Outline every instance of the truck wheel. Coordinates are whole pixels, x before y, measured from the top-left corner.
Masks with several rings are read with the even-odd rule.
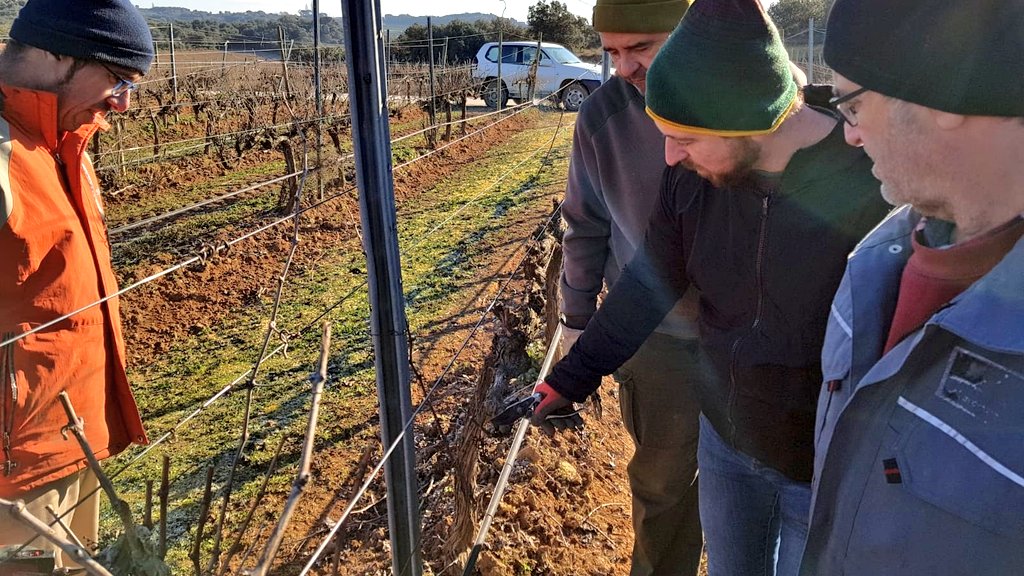
[[[561,100],[565,110],[573,112],[578,111],[583,102],[590,93],[586,86],[579,82],[574,82],[563,88]]]
[[[489,79],[485,85],[482,96],[485,103],[489,108],[497,109],[500,102],[503,108],[507,103],[509,96],[509,92],[504,82],[501,82],[500,96],[499,97],[498,83],[497,79]]]

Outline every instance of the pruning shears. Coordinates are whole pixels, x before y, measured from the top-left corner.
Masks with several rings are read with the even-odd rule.
[[[535,392],[527,396],[508,405],[500,412],[491,419],[491,424],[498,428],[507,427],[513,424],[521,418],[528,417],[532,415],[542,398],[541,393]]]
[[[508,432],[519,419],[530,417],[541,401],[543,397],[539,392],[534,392],[528,396],[512,402],[490,420],[492,432],[500,435]],[[541,428],[550,434],[555,430],[582,429],[583,421],[580,415],[583,409],[582,405],[575,403],[558,409],[547,415]]]

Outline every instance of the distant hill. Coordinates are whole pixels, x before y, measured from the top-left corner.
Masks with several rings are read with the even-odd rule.
[[[211,12],[175,7],[139,8],[148,20],[162,22],[204,20],[209,21],[231,23],[268,20],[275,21],[281,18],[282,14],[259,11],[233,12]],[[394,15],[388,14],[383,17],[384,27],[395,31],[400,31],[414,24],[426,25],[428,16],[414,16],[406,14]],[[489,20],[499,17],[495,14],[481,13],[461,13],[457,14],[430,17],[435,25],[444,25],[456,20],[471,22],[478,20]],[[309,10],[300,10],[299,15],[306,17],[312,16]],[[510,19],[516,24],[524,26],[527,24]]]
[[[399,33],[410,26],[417,24],[425,26],[427,22],[427,16],[414,16],[406,14],[396,15],[386,14],[383,19],[383,27]],[[497,15],[485,13],[462,13],[442,16],[432,16],[432,23],[439,26],[447,24],[455,20],[459,20],[472,23],[478,20],[490,20],[498,17]],[[522,26],[526,26],[526,22],[520,22],[510,19],[516,24]]]
[[[216,22],[232,23],[270,20],[275,21],[280,18],[282,14],[274,14],[261,11],[231,12],[210,12],[177,7],[161,7],[143,8],[139,7],[140,12],[151,22],[168,22],[202,20]]]
[[[151,25],[174,23],[176,40],[188,44],[239,39],[258,40],[277,40],[277,25],[284,26],[288,38],[303,43],[311,42],[311,10],[300,10],[298,14],[269,13],[261,11],[229,12],[223,11],[213,12],[176,7],[161,7],[139,8]],[[426,25],[427,16],[397,15],[388,14],[383,17],[383,26],[396,36],[413,24]],[[342,19],[326,17],[321,18],[321,38],[325,43],[342,44]],[[6,34],[14,17],[27,0],[0,0],[0,35]],[[455,20],[472,23],[478,20],[494,20],[498,15],[483,13],[463,13],[431,17],[434,26],[443,26]],[[164,31],[154,32],[158,40],[163,40]],[[510,19],[514,23],[523,27],[527,24]]]
[[[231,12],[210,12],[177,7],[139,8],[153,28],[154,37],[158,42],[168,39],[167,24],[173,24],[176,43],[191,47],[198,47],[204,44],[230,42],[247,42],[248,48],[266,43],[276,46],[278,27],[284,28],[286,38],[301,45],[312,44],[312,11],[300,10],[298,14],[282,13],[268,13],[261,11]],[[343,41],[342,18],[334,18],[321,14],[321,40],[326,44],[340,45]]]

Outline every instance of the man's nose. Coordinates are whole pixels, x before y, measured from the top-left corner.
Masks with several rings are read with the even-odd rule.
[[[859,127],[850,125],[849,123],[844,123],[844,134],[846,142],[850,145],[855,147],[859,147],[863,145],[863,142],[859,131]]]
[[[129,108],[130,104],[131,92],[127,91],[122,94],[117,96],[110,95],[106,100],[111,109],[117,112],[124,112]]]
[[[630,78],[637,73],[639,66],[637,61],[627,56],[620,56],[614,64],[616,72],[616,74],[624,78]]]
[[[665,161],[668,166],[673,166],[678,164],[689,157],[685,147],[669,139],[665,139]]]

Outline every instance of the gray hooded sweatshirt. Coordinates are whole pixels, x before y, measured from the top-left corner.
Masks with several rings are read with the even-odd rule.
[[[596,310],[597,297],[605,283],[610,289],[643,240],[650,213],[659,196],[665,166],[663,137],[645,111],[644,98],[635,87],[619,77],[613,77],[586,100],[577,118],[567,188],[561,214],[567,226],[563,241],[563,265],[560,309],[568,326],[582,329]],[[697,338],[696,291],[692,289],[664,319],[656,331],[682,338]]]

